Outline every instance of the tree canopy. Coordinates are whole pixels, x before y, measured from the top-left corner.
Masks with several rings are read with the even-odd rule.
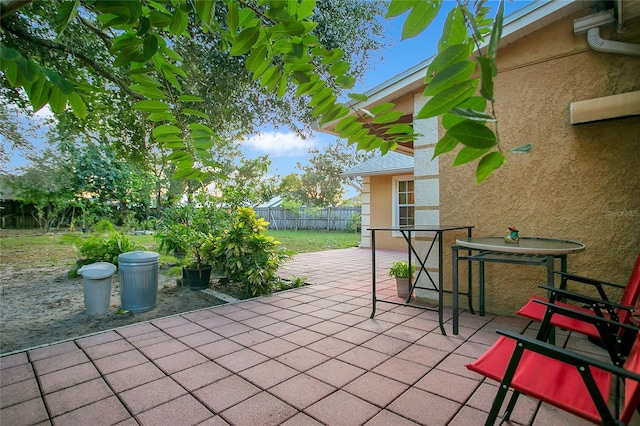
[[[122,102],[122,110],[132,112],[113,119],[112,128],[134,130],[126,125],[140,124],[144,138],[128,138],[132,152],[145,153],[155,149],[168,150],[167,158],[176,168],[175,177],[200,178],[220,172],[220,166],[209,154],[228,128],[216,126],[205,98],[206,86],[195,84],[187,72],[195,74],[202,70],[188,68],[187,55],[199,56],[198,48],[207,43],[237,62],[238,68],[255,83],[265,97],[265,112],[276,101],[323,124],[336,121],[339,135],[362,150],[378,149],[383,153],[415,138],[412,127],[395,123],[403,114],[388,103],[352,114],[349,105],[341,104],[341,94],[353,87],[357,75],[342,47],[332,46],[331,31],[321,31],[321,23],[342,16],[348,21],[358,16],[345,6],[361,2],[345,0],[321,1],[305,0],[115,0],[36,2],[13,0],[4,5],[1,17],[2,38],[0,53],[6,88],[23,88],[26,98],[16,91],[7,94],[19,105],[30,104],[36,112],[46,104],[56,113],[63,113],[69,107],[80,120],[100,121],[100,112]],[[497,75],[496,58],[502,27],[503,4],[501,0],[495,19],[489,18],[486,1],[457,0],[457,5],[447,15],[436,55],[427,72],[425,96],[432,97],[416,115],[419,119],[442,115],[446,133],[436,148],[436,156],[461,146],[455,165],[478,160],[477,181],[482,182],[506,161],[499,142],[497,122],[493,109],[493,78]],[[391,0],[385,17],[390,18],[406,14],[402,38],[414,37],[429,26],[441,10],[442,0],[407,1]],[[363,94],[347,93],[355,101],[367,100]],[[94,101],[102,99],[103,109],[94,110]],[[295,107],[295,101],[301,101],[305,107],[302,111]],[[526,152],[531,146],[522,146],[513,151]],[[230,101],[243,105],[245,97]],[[480,77],[472,77],[476,68],[480,70]],[[105,94],[116,93],[114,100]],[[248,96],[258,94],[251,89]]]

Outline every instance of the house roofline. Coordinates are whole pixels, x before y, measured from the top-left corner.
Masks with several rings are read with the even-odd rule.
[[[340,174],[341,177],[348,177],[369,176],[392,175],[410,174],[414,174],[414,167],[409,167],[407,168],[387,169],[363,172],[359,172],[347,173]]]
[[[597,2],[593,0],[571,1],[561,0],[540,0],[532,3],[506,17],[504,21],[500,47],[504,47],[522,38],[578,11],[592,6]],[[365,92],[368,101],[355,101],[347,103],[347,107],[357,110],[375,104],[392,100],[411,92],[423,86],[427,69],[435,57],[434,55]],[[336,122],[323,124],[318,130],[330,132]],[[481,48],[485,48],[489,42],[485,42]]]

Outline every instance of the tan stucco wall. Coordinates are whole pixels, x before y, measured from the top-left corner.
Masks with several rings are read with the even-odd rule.
[[[528,155],[508,154],[506,164],[479,187],[475,184],[475,164],[451,168],[455,153],[440,156],[441,206],[441,224],[473,224],[475,236],[506,235],[508,225],[518,226],[521,236],[555,237],[583,242],[587,247],[584,253],[569,255],[569,271],[625,284],[640,249],[640,117],[571,126],[569,108],[571,102],[640,90],[640,58],[595,52],[586,45],[585,35],[573,36],[573,15],[499,51],[499,70],[495,90],[499,128],[503,150],[529,142],[533,143],[534,150]],[[512,315],[534,292],[544,294],[535,287],[545,281],[545,271],[540,267],[488,264],[486,268],[487,289],[486,298],[488,312]],[[640,23],[626,29],[625,37],[640,42]],[[450,286],[450,271],[446,270],[445,280]],[[445,264],[449,264],[451,253],[447,250]]]
[[[389,175],[384,175],[380,176],[370,176],[370,185],[373,190],[370,195],[371,227],[388,227],[392,226],[392,218],[393,176]],[[407,250],[406,241],[401,237],[394,237],[391,232],[379,231],[376,234],[376,248],[398,250]]]

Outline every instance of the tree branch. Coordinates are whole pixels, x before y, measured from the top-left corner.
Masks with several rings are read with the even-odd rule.
[[[60,51],[70,55],[78,59],[96,71],[100,75],[115,84],[124,92],[132,98],[136,100],[143,100],[145,98],[131,90],[124,81],[120,79],[111,73],[100,64],[69,46],[43,39],[35,37],[17,28],[10,28],[5,25],[1,25],[2,29],[3,29],[19,38],[37,46],[49,49]]]
[[[81,16],[77,15],[79,20],[84,26],[88,28],[93,32],[100,38],[101,38],[107,47],[107,48],[111,48],[112,44],[112,39],[106,34],[98,28],[96,27],[90,22]]]
[[[1,19],[16,11],[21,8],[26,6],[33,2],[33,0],[0,0],[0,19]]]

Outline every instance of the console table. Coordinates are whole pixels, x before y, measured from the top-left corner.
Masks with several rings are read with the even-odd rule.
[[[411,306],[419,308],[433,310],[433,308],[410,303],[411,296],[415,288],[421,289],[438,291],[438,316],[440,329],[443,335],[446,335],[443,325],[443,278],[442,274],[443,266],[443,246],[442,237],[445,232],[463,230],[467,230],[467,236],[471,238],[473,226],[412,226],[408,227],[391,227],[369,228],[371,235],[372,267],[372,308],[371,319],[375,316],[377,302]],[[407,243],[407,253],[409,268],[411,271],[412,259],[412,254],[419,265],[418,272],[413,283],[410,283],[410,288],[408,297],[403,303],[391,300],[377,299],[376,292],[376,232],[396,232],[400,233]],[[433,233],[434,235],[426,254],[422,257],[417,253],[415,245],[415,233],[424,233],[422,232]],[[439,270],[437,284],[427,269],[426,262],[435,246],[436,241],[438,241],[438,260]],[[417,282],[424,272],[429,281],[430,287],[418,287]]]

